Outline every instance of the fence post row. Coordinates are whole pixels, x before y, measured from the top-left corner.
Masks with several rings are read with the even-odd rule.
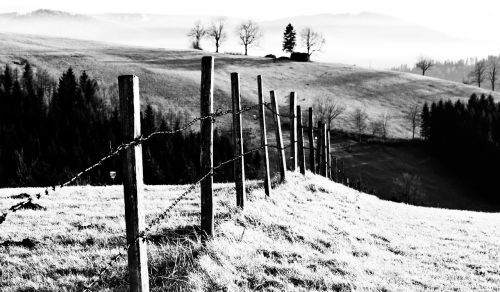
[[[259,115],[261,135],[261,144],[264,148],[264,166],[265,170],[264,185],[265,193],[268,197],[270,195],[271,185],[269,159],[266,127],[265,112],[265,108],[263,94],[262,79],[262,75],[257,75],[258,91]]]
[[[309,155],[310,168],[313,174],[317,173],[316,172],[315,158],[314,135],[314,127],[313,112],[313,108],[309,106],[309,126],[308,130],[309,142],[309,151],[310,157]]]
[[[242,120],[240,111],[241,111],[240,93],[239,74],[237,73],[231,73],[231,84],[232,100],[233,122],[233,139],[235,150],[235,157],[240,156],[239,158],[234,161],[234,175],[236,188],[236,192],[237,206],[243,209],[246,199],[245,177],[244,164],[244,157],[241,156],[244,152],[243,146],[242,125]]]
[[[275,128],[276,140],[278,149],[279,157],[279,164],[278,168],[281,176],[280,181],[284,182],[286,178],[286,169],[285,150],[283,145],[282,132],[279,113],[279,106],[276,97],[275,91],[270,91],[270,96],[272,109],[274,113],[273,113],[275,124]]]
[[[296,106],[297,118],[298,139],[298,156],[300,172],[301,174],[305,175],[305,164],[304,143],[304,135],[302,121],[302,112],[301,107],[302,106],[298,105]]]
[[[143,205],[143,179],[142,148],[140,144],[126,149],[122,154],[122,163],[125,209],[126,233],[128,249],[128,263],[130,291],[135,292],[144,292],[149,291],[149,282],[147,260],[147,246],[143,239],[136,240],[145,229],[145,215]],[[128,75],[118,77],[119,91],[119,97],[122,132],[124,141],[131,141],[141,136],[140,115],[139,82],[138,76]]]
[[[297,96],[295,92],[291,92],[289,98],[289,104],[290,110],[289,108],[290,122],[290,131],[291,153],[291,165],[290,167],[293,172],[297,169],[298,156],[297,141],[297,111],[296,107],[297,103]]]
[[[212,174],[200,182],[201,199],[201,228],[204,240],[205,239],[214,235],[214,218],[213,195],[213,123],[212,119],[203,119],[200,124],[201,146],[201,152],[200,156],[201,166],[201,173],[210,173]],[[202,58],[201,71],[200,106],[200,116],[203,117],[213,114],[213,91],[214,69],[214,57],[210,56],[206,56]]]

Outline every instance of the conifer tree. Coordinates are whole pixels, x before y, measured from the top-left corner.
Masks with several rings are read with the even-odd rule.
[[[421,114],[421,137],[426,140],[428,140],[430,135],[430,114],[429,107],[427,103],[425,103]]]
[[[283,51],[285,51],[289,53],[293,52],[296,45],[296,33],[291,23],[289,23],[286,27],[284,32],[283,39]]]

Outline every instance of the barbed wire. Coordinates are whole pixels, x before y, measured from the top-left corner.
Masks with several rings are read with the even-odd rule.
[[[292,118],[297,116],[294,115],[288,115],[282,114],[278,112],[276,112],[273,108],[269,106],[269,103],[264,103],[265,107],[272,113],[281,117],[288,118]]]
[[[212,168],[210,172],[207,173],[195,182],[190,185],[187,190],[180,195],[162,212],[153,219],[144,230],[133,240],[126,246],[125,250],[127,250],[134,244],[139,240],[151,241],[147,234],[154,227],[162,221],[167,218],[170,213],[186,196],[196,189],[197,185],[210,176],[214,175],[215,171],[236,160],[249,154],[262,150],[266,146],[262,146],[245,152],[228,160],[223,162]],[[97,279],[92,282],[91,284],[86,286],[86,291],[91,291],[90,288],[102,281],[102,275],[118,261],[118,259],[125,255],[124,251],[120,251],[119,253],[112,257],[110,261],[108,261],[104,268],[97,274]]]
[[[213,122],[218,117],[234,113],[231,109],[223,110],[220,108],[213,113],[209,115],[201,117],[198,117],[192,120],[179,129],[164,131],[156,131],[145,136],[140,136],[128,142],[122,144],[118,146],[107,155],[103,157],[95,163],[78,173],[70,179],[58,185],[53,185],[49,187],[45,187],[43,191],[36,194],[32,195],[24,201],[15,204],[10,207],[0,215],[0,225],[5,222],[6,218],[9,214],[14,213],[25,207],[30,205],[35,200],[41,199],[42,195],[49,196],[50,192],[54,192],[58,189],[68,186],[83,176],[89,173],[96,168],[102,166],[103,163],[113,158],[128,148],[136,146],[148,141],[155,136],[164,135],[173,135],[185,131],[191,127],[196,123],[210,118]],[[241,109],[233,114],[240,114],[259,107],[262,104],[257,104],[252,106],[243,105]],[[262,103],[265,105],[268,103]]]

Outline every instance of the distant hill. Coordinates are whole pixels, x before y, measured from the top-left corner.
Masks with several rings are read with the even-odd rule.
[[[293,23],[298,33],[307,26],[324,34],[327,42],[322,53],[315,54],[314,59],[320,61],[339,62],[377,68],[388,68],[403,64],[412,63],[421,53],[437,59],[458,59],[468,55],[483,55],[488,44],[477,44],[466,39],[458,39],[432,29],[406,22],[396,18],[374,13],[362,13],[358,14],[327,14],[300,16],[259,22],[265,37],[260,41],[259,46],[251,49],[250,54],[260,56],[270,53],[283,55],[281,48],[283,29],[289,23]],[[0,32],[23,33],[111,42],[128,45],[176,49],[187,49],[190,43],[186,35],[195,21],[200,20],[208,26],[212,18],[208,16],[189,16],[146,14],[117,14],[113,13],[90,15],[82,15],[50,10],[38,10],[27,14],[8,13],[0,15]],[[227,17],[227,31],[229,38],[221,48],[223,52],[243,52],[235,34],[236,26],[245,19]],[[213,43],[209,40],[204,40],[201,46],[213,51]],[[299,51],[304,49],[297,47]]]
[[[412,105],[444,99],[468,98],[473,92],[489,94],[489,91],[472,86],[414,74],[362,68],[348,65],[327,63],[317,63],[273,62],[271,59],[218,54],[215,61],[215,101],[217,107],[230,108],[230,72],[239,72],[241,76],[243,104],[254,104],[257,100],[256,75],[263,75],[266,93],[272,89],[277,90],[280,102],[285,110],[289,92],[294,91],[298,93],[300,104],[305,108],[309,107],[319,98],[326,97],[333,98],[346,105],[349,112],[358,107],[364,107],[372,120],[386,112],[394,117],[392,124],[390,135],[394,137],[409,137],[409,130],[401,119],[402,114]],[[192,50],[171,50],[143,48],[69,39],[7,34],[0,34],[0,64],[11,63],[22,58],[30,60],[35,66],[45,67],[56,76],[71,66],[78,71],[86,70],[104,84],[114,85],[119,74],[135,74],[140,77],[143,100],[163,109],[172,108],[191,112],[193,116],[199,113],[199,102],[200,62],[202,56],[212,53]],[[351,129],[348,112],[335,126]],[[258,126],[251,116],[247,116],[249,126]],[[494,98],[499,98],[500,94],[494,93]]]

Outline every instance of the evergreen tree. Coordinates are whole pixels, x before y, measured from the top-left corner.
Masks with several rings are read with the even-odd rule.
[[[430,135],[430,113],[428,103],[427,105],[427,101],[424,105],[421,115],[421,137],[425,139],[426,140],[428,140]]]
[[[285,51],[289,53],[293,52],[296,45],[296,33],[291,23],[289,23],[286,27],[283,37],[283,51]]]

